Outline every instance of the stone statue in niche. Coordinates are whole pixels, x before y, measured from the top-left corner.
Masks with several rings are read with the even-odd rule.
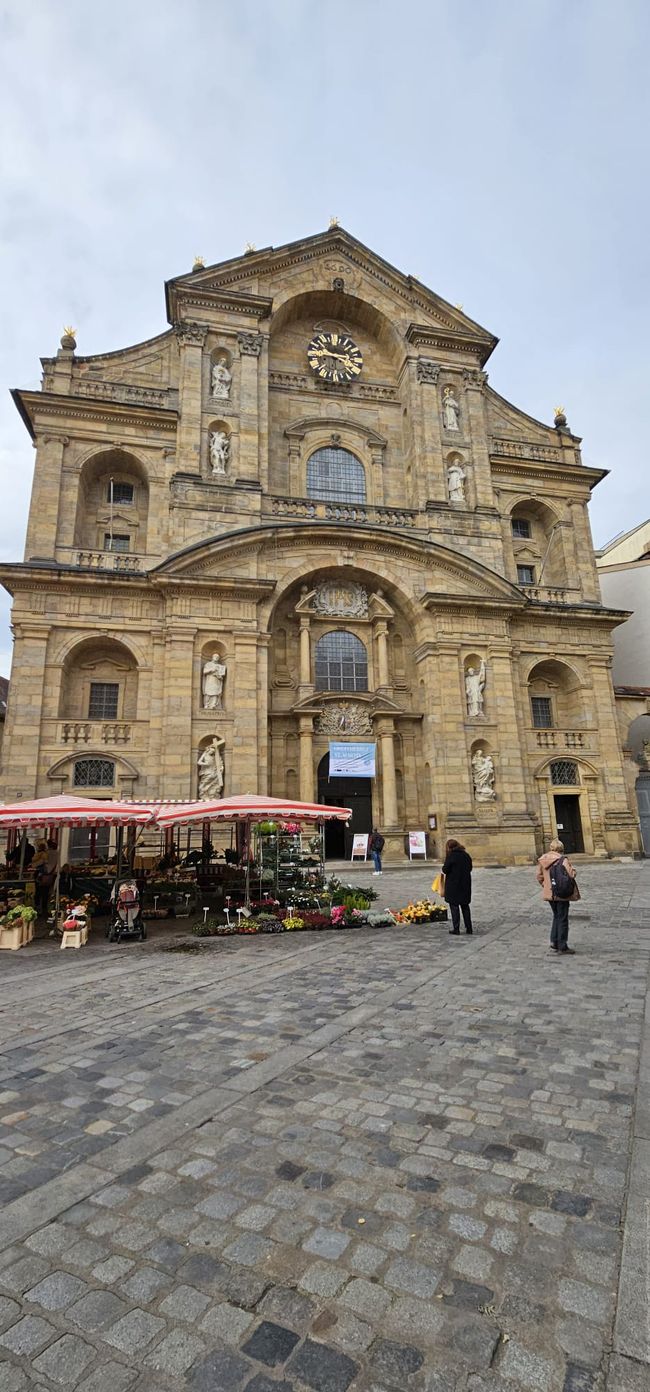
[[[215,651],[204,663],[202,671],[202,693],[204,710],[221,710],[223,689],[224,682],[227,670],[226,666],[222,661],[219,653]]]
[[[443,391],[442,411],[444,428],[448,431],[459,432],[460,405],[451,386],[446,386]]]
[[[495,777],[493,760],[490,754],[486,754],[482,749],[477,749],[472,758],[472,766],[474,790],[476,801],[490,801],[495,799],[494,781]]]
[[[222,796],[224,781],[224,765],[221,751],[225,745],[225,739],[215,735],[210,744],[203,749],[199,755],[197,763],[198,769],[198,798],[218,798]]]
[[[465,685],[467,708],[468,718],[476,718],[483,715],[484,695],[486,676],[486,664],[482,658],[478,672],[472,667],[468,668],[465,677]]]
[[[229,399],[232,380],[232,374],[229,369],[227,357],[225,353],[221,353],[212,367],[211,378],[211,393],[213,397],[223,399]]]
[[[450,464],[447,470],[447,478],[449,501],[464,504],[466,500],[464,484],[467,476],[460,460],[454,460]]]
[[[225,474],[229,456],[229,439],[227,433],[221,429],[210,432],[210,459],[212,467],[212,476]]]

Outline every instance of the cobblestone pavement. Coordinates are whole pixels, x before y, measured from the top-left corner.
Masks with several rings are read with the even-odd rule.
[[[549,916],[529,869],[477,872],[474,938],[451,939],[445,925],[214,941],[187,955],[135,943],[60,954],[47,945],[0,958],[0,1392],[69,1388],[84,1392],[554,1392],[639,1392],[650,1387],[650,1330],[647,1311],[650,1196],[650,1044],[643,1039],[650,952],[650,864],[585,865],[579,874],[584,901],[571,912],[575,956],[559,959],[548,951]],[[358,868],[394,907],[428,888],[432,870],[425,867],[374,878]]]

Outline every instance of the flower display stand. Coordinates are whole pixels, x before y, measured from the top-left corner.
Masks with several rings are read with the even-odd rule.
[[[12,926],[0,928],[0,949],[12,950],[16,950],[22,947],[25,943],[23,924],[13,924]]]
[[[61,943],[61,950],[68,948],[73,948],[77,949],[86,945],[88,938],[88,926],[85,924],[74,930],[64,930]]]

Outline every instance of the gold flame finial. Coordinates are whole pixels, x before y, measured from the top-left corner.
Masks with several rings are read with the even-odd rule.
[[[194,256],[193,267],[194,270],[204,268],[205,264],[204,259],[202,256],[198,254]]]
[[[248,254],[256,251],[257,249],[255,244],[251,242],[247,242],[245,246],[245,253]]]
[[[564,417],[566,414],[565,408],[563,405],[559,405],[554,408],[554,415],[556,419],[559,417]]]
[[[71,337],[75,337],[76,331],[74,327],[70,326],[64,326],[63,332],[64,336]]]
[[[340,222],[338,216],[332,215],[329,220],[329,229],[334,229],[340,227]]]

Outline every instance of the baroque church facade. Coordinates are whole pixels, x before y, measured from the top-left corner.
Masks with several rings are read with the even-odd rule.
[[[0,578],[13,597],[14,654],[3,763],[3,798],[69,792],[150,798],[257,792],[353,806],[355,831],[381,826],[388,856],[403,857],[405,831],[428,828],[437,852],[448,835],[467,843],[478,861],[525,862],[556,833],[575,851],[603,855],[639,851],[638,823],[626,791],[611,680],[612,630],[625,616],[602,605],[587,512],[590,491],[604,475],[586,465],[561,410],[551,426],[533,419],[491,390],[484,368],[497,339],[412,277],[401,273],[336,225],[327,232],[206,268],[201,262],[165,286],[170,329],[150,341],[107,354],[78,356],[73,331],[65,331],[56,357],[43,359],[42,389],[13,394],[37,452],[24,562],[1,566]],[[329,778],[330,740],[376,745],[374,778]]]

